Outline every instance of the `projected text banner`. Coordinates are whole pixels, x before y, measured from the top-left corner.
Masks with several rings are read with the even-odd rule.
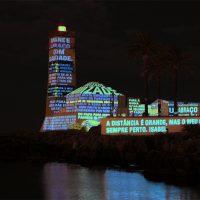
[[[65,96],[69,93],[73,91],[76,85],[76,82],[75,51],[74,47],[75,43],[75,39],[73,35],[71,32],[67,32],[60,36],[60,33],[55,33],[55,36],[50,37],[49,40],[49,63],[48,84],[47,97],[46,116],[51,116],[56,115],[63,111],[64,108],[65,110],[66,105],[66,101]]]
[[[162,132],[164,133],[169,132],[180,132],[183,130],[183,126],[186,125],[200,125],[200,117],[145,117],[147,118],[142,117],[140,118],[105,118],[101,119],[101,134],[105,135],[124,134],[150,134]]]

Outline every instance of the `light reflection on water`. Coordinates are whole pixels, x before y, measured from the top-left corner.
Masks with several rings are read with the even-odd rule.
[[[44,174],[43,181],[45,192],[45,198],[48,200],[62,200],[66,199],[75,200],[98,200],[98,199],[102,200],[106,199],[105,195],[104,186],[104,170],[92,170],[74,165],[70,165],[55,163],[49,163],[44,166]]]
[[[193,189],[189,187],[181,187],[167,184],[160,182],[153,182],[146,179],[142,174],[130,172],[113,170],[111,169],[90,169],[76,165],[72,165],[59,163],[55,163],[41,164],[8,162],[6,163],[0,163],[0,200],[8,199],[43,200],[133,200],[200,200],[200,193],[197,189]]]
[[[44,196],[46,200],[80,200],[129,200],[131,199],[138,200],[193,200],[200,199],[200,194],[199,192],[188,187],[180,187],[159,182],[153,182],[145,179],[143,175],[139,173],[133,173],[108,169],[102,170],[93,170],[86,168],[73,165],[62,164],[56,163],[49,163],[44,166],[43,178],[44,192]]]

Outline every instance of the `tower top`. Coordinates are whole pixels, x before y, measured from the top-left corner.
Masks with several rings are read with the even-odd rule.
[[[66,26],[62,26],[64,25],[60,26],[62,25],[58,26],[58,29],[56,29],[60,32],[66,32]]]

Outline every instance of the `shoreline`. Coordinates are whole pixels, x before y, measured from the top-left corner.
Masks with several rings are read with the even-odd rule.
[[[144,176],[154,179],[159,179],[162,181],[169,179],[174,179],[181,180],[184,182],[199,184],[200,172],[200,127],[193,127],[183,133],[161,134],[146,136],[103,136],[96,133],[86,133],[82,131],[70,130],[66,132],[58,133],[35,133],[21,132],[0,136],[0,162],[19,162],[31,162],[40,163],[55,162],[77,164],[90,168],[101,167],[133,171],[143,171]]]
[[[150,171],[146,171],[140,166],[133,166],[135,167],[129,166],[112,165],[108,165],[98,164],[100,165],[92,164],[78,163],[63,161],[45,161],[40,159],[36,159],[20,160],[10,158],[8,159],[3,159],[3,161],[0,157],[0,164],[3,163],[23,163],[40,164],[55,163],[59,163],[69,165],[76,165],[82,167],[88,168],[92,170],[111,170],[124,171],[130,173],[139,173],[143,175],[147,180],[155,182],[162,182],[168,184],[179,186],[190,186],[195,188],[200,186],[200,182],[197,180],[192,178],[190,179],[185,179],[187,178],[181,176],[177,176],[174,174],[166,174],[154,173]]]

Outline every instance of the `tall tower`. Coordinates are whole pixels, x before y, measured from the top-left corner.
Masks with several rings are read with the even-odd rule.
[[[66,101],[65,96],[74,90],[76,86],[76,74],[75,51],[75,36],[74,32],[68,31],[65,26],[58,26],[57,30],[51,33],[49,39],[49,50],[48,73],[48,84],[46,104],[46,108],[45,119],[42,128],[43,131],[48,130],[53,130],[60,129],[58,124],[60,124],[62,120],[60,117],[65,115]]]

